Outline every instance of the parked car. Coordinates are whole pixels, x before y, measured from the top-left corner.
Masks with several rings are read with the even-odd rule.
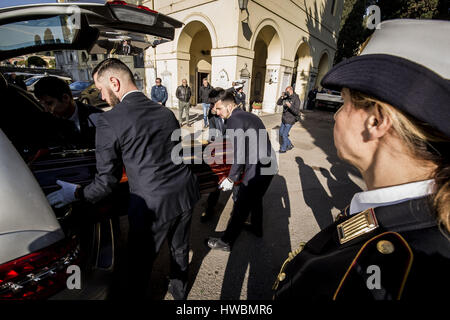
[[[29,78],[25,81],[25,83],[27,87],[27,91],[34,92],[34,87],[37,82],[42,78],[46,76],[49,76],[49,74],[44,74],[46,75],[41,75],[33,76]],[[70,77],[66,77],[57,75],[51,75],[59,78],[62,79],[70,85],[72,83],[72,79]]]
[[[56,299],[102,299],[108,297],[112,273],[115,267],[117,229],[116,216],[125,213],[126,199],[128,193],[127,180],[125,173],[116,193],[94,205],[84,202],[75,203],[59,209],[50,207],[45,196],[58,189],[57,179],[85,185],[91,182],[95,174],[95,150],[80,147],[70,141],[66,122],[46,112],[33,96],[22,89],[9,85],[0,74],[0,93],[3,101],[0,110],[0,233],[0,299],[14,300],[51,298]],[[0,60],[35,52],[65,50],[89,50],[93,53],[110,53],[117,41],[108,41],[116,36],[120,39],[126,36],[132,38],[135,46],[143,50],[153,44],[151,35],[173,41],[175,28],[183,26],[180,22],[141,6],[126,5],[122,0],[104,4],[92,3],[39,3],[35,4],[0,8],[0,37],[2,41]],[[66,287],[67,271],[72,264],[81,267],[82,289],[72,291]],[[74,6],[79,8],[78,27],[67,22]],[[43,38],[50,31],[56,41],[35,43],[35,34]]]
[[[88,87],[93,83],[89,81],[75,81],[69,85],[70,90],[71,88],[72,95],[75,100],[79,98],[81,93]]]
[[[339,91],[335,91],[326,89],[323,89],[322,91],[316,94],[316,108],[330,108],[334,110],[336,110],[340,108],[343,103],[343,100]]]
[[[101,95],[99,91],[96,87],[94,83],[91,82],[89,86],[88,86],[79,94],[79,98],[82,103],[90,105],[101,108],[108,107],[108,104],[104,101],[102,100]]]

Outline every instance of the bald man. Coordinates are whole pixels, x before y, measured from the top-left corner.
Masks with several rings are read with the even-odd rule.
[[[176,97],[178,98],[179,102],[179,118],[180,126],[182,126],[183,120],[183,112],[185,109],[186,113],[186,124],[189,128],[191,126],[189,123],[189,110],[190,106],[191,90],[187,83],[187,79],[182,79],[182,85],[178,86],[178,87],[176,91]]]
[[[175,299],[185,299],[187,294],[187,280],[190,226],[192,210],[200,196],[196,178],[185,164],[174,164],[171,158],[172,149],[179,142],[171,140],[172,131],[180,128],[177,119],[169,109],[149,99],[137,89],[130,69],[118,59],[111,58],[105,60],[94,68],[93,73],[95,84],[104,100],[114,108],[100,115],[97,122],[96,149],[97,173],[93,182],[84,188],[63,182],[59,182],[63,188],[49,195],[49,200],[52,205],[61,206],[77,199],[84,200],[94,203],[102,199],[109,194],[119,185],[124,166],[127,174],[130,192],[128,215],[129,219],[129,260],[130,269],[128,273],[130,286],[127,296],[141,298],[145,296],[154,260],[162,244],[167,237],[171,255],[171,264],[169,290]]]

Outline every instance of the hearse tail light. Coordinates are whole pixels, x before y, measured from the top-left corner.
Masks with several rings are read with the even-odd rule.
[[[50,246],[27,255],[0,265],[0,300],[31,300],[44,299],[66,288],[66,282],[68,277],[67,270],[68,266],[78,264],[80,260],[80,250],[78,240],[74,239],[60,241]]]

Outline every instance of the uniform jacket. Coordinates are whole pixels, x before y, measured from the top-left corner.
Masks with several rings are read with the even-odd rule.
[[[235,182],[240,181],[243,174],[242,184],[248,185],[250,181],[260,176],[262,167],[276,166],[276,162],[275,153],[272,148],[267,132],[262,137],[259,133],[259,130],[266,130],[262,121],[257,115],[235,108],[231,115],[226,121],[227,135],[227,139],[230,139],[233,146],[234,158],[234,162],[231,167],[229,174],[229,178]],[[254,140],[249,140],[252,138],[246,138],[244,134],[250,134],[255,131]],[[242,130],[240,134],[237,130]]]
[[[153,100],[155,102],[162,102],[162,103],[164,106],[168,98],[168,95],[166,87],[162,85],[158,86],[154,85],[151,90],[151,100]]]
[[[172,132],[179,127],[178,121],[170,110],[150,100],[142,92],[135,92],[128,95],[110,111],[102,114],[98,118],[96,145],[97,173],[93,182],[84,189],[83,194],[85,199],[91,202],[96,202],[112,192],[114,188],[118,186],[125,166],[131,196],[130,207],[142,206],[143,201],[147,207],[152,220],[157,220],[162,223],[171,220],[187,210],[191,209],[199,198],[199,192],[196,178],[185,164],[176,165],[172,162],[171,155],[172,149],[179,141],[171,141]],[[140,207],[134,209],[142,210]]]
[[[368,210],[364,213],[345,217],[326,228],[311,239],[295,257],[286,263],[278,278],[283,280],[274,283],[275,295],[276,299],[317,300],[422,300],[443,300],[450,284],[448,273],[450,269],[450,242],[436,224],[435,215],[429,204],[430,199],[426,197]],[[351,240],[342,244],[339,240],[339,234],[352,234],[350,219],[360,219],[363,214],[374,214],[378,227]],[[337,228],[344,222],[344,228]]]
[[[177,87],[176,93],[176,97],[180,100],[184,102],[189,102],[191,97],[191,89],[189,86],[185,86],[181,85]]]
[[[241,105],[241,107],[244,111],[245,109],[245,103],[246,97],[245,93],[241,92],[236,92],[235,97],[235,103],[238,105],[242,104]]]
[[[209,103],[209,96],[208,98],[210,91],[211,93],[212,88],[208,83],[208,86],[206,87],[202,85],[199,90],[199,102],[202,103]]]
[[[298,116],[300,111],[300,101],[299,96],[295,93],[294,93],[286,100],[291,102],[291,107],[283,106],[282,121],[282,123],[294,125],[296,121],[296,116]],[[280,97],[277,102],[278,105],[283,105],[283,101],[284,102]]]

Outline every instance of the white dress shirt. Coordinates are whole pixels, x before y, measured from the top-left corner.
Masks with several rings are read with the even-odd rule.
[[[406,201],[423,197],[433,193],[434,179],[409,183],[401,185],[383,188],[362,192],[356,193],[353,197],[350,205],[350,209],[349,213],[350,215],[361,212],[367,209],[396,204]]]
[[[138,90],[133,90],[131,91],[130,91],[126,93],[122,96],[121,101],[122,102],[125,97],[129,94],[136,92],[141,92]]]

